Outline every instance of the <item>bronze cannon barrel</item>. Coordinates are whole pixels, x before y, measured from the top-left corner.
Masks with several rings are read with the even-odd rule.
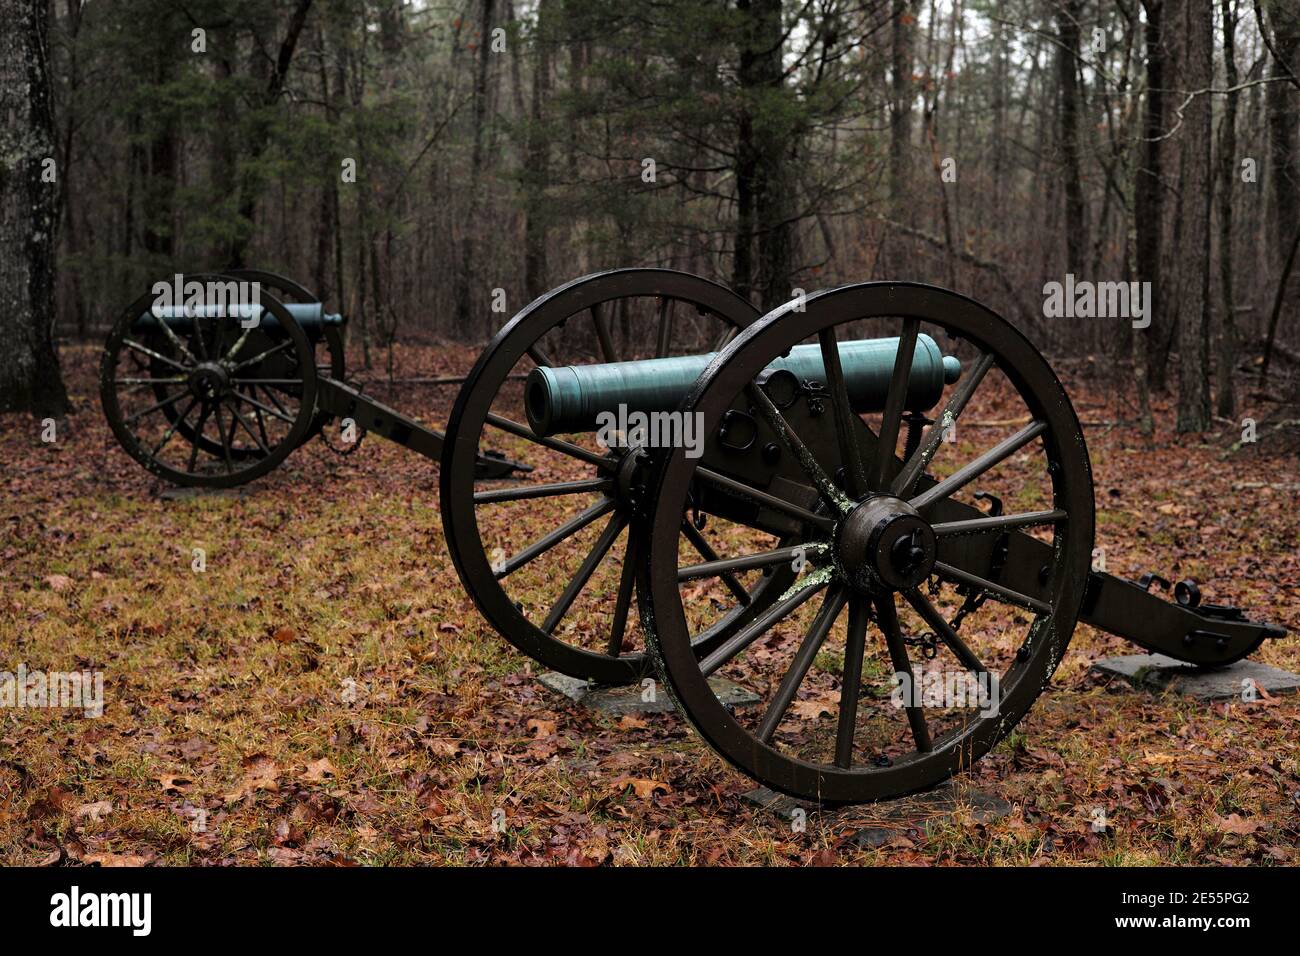
[[[196,314],[205,318],[228,317],[247,323],[252,327],[278,328],[279,324],[274,314],[257,304],[232,304],[226,305],[215,305],[192,309],[182,306],[158,307],[141,315],[134,325],[136,329],[156,328],[164,321],[172,331],[187,335],[191,331]],[[307,303],[284,303],[284,308],[313,340],[318,339],[323,325],[342,325],[346,322],[342,314],[325,312],[322,302]]]
[[[716,353],[579,366],[533,368],[525,383],[525,408],[530,427],[538,436],[597,431],[603,413],[634,412],[652,413],[674,410]],[[839,353],[850,402],[858,413],[883,410],[900,340],[896,337],[839,342]],[[906,408],[920,410],[933,407],[941,396],[945,385],[956,381],[961,373],[961,363],[955,356],[945,356],[930,335],[918,335],[908,386]],[[789,371],[802,383],[808,381],[826,382],[820,347],[814,343],[792,347],[789,355],[772,363],[768,369]]]

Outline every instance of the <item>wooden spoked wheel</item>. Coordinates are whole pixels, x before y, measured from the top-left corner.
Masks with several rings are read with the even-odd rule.
[[[101,362],[101,401],[113,435],[127,452],[149,471],[175,484],[189,486],[234,487],[270,472],[302,442],[314,420],[317,373],[314,351],[309,338],[280,301],[267,293],[261,295],[262,316],[273,315],[277,326],[273,335],[233,314],[200,314],[175,323],[152,315],[155,295],[151,291],[133,302],[116,321],[108,336]],[[227,282],[227,276],[191,274],[185,281]]]
[[[694,647],[697,630],[710,625],[692,589],[712,575],[744,565],[752,575],[791,563],[791,550],[774,539],[762,548],[724,552],[712,565],[691,554],[680,532],[680,511],[706,487],[760,500],[764,492],[673,450],[651,478],[646,557],[639,589],[649,648],[679,706],[706,742],[742,771],[774,788],[802,798],[831,802],[887,799],[926,788],[969,766],[1012,729],[1047,685],[1071,637],[1084,593],[1093,542],[1093,484],[1082,432],[1065,391],[1038,350],[1000,316],[962,295],[918,284],[868,283],[827,290],[771,312],[738,336],[697,382],[681,409],[702,415],[705,435],[716,435],[732,409],[751,415],[802,476],[792,483],[808,493],[802,504],[785,495],[787,518],[802,523],[799,578],[765,613],[702,657]],[[861,414],[850,405],[838,344],[841,340],[898,336],[897,351],[882,412]],[[921,335],[963,361],[962,377],[944,389],[927,432],[906,438],[908,382]],[[1031,534],[1052,547],[1032,596],[998,582],[997,543],[1017,534]],[[820,347],[826,381],[805,383],[807,395],[776,400],[765,369],[799,343]],[[762,706],[740,714],[721,704],[707,682],[711,675],[726,676],[761,694]],[[980,404],[998,412],[963,425],[962,410]]]
[[[539,438],[526,423],[522,377],[535,366],[557,367],[710,352],[757,319],[757,310],[729,290],[696,276],[663,269],[625,269],[590,275],[558,288],[527,306],[498,333],[467,377],[450,416],[441,466],[441,508],[448,547],[465,588],[493,627],[523,653],[560,673],[605,684],[631,683],[651,670],[635,625],[634,570],[644,560],[636,516],[648,506],[644,488],[648,457],[623,447],[602,447],[591,433]],[[719,599],[726,603],[717,626],[701,640],[717,639],[756,613],[781,582],[777,579],[747,590],[727,576],[734,589]],[[492,481],[475,477],[475,457],[493,447],[534,468],[524,480]],[[715,556],[707,530],[695,526],[685,502],[677,518],[696,553],[706,560]]]

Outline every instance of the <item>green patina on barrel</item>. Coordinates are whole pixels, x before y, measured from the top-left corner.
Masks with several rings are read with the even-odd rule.
[[[343,325],[345,320],[341,314],[324,312],[322,302],[310,303],[285,303],[284,307],[303,329],[310,333],[318,330],[324,325]],[[188,333],[193,327],[193,315],[183,306],[158,307],[140,316],[134,327],[141,330],[156,327],[161,318],[173,331]],[[274,315],[259,305],[248,305],[245,312],[245,306],[208,306],[197,311],[205,317],[225,316],[228,308],[232,319],[244,322],[256,316],[259,320],[259,327],[278,328],[278,321]]]
[[[624,407],[630,412],[650,413],[674,410],[716,353],[582,366],[535,367],[525,382],[525,407],[531,429],[540,436],[598,430],[598,415]],[[899,343],[898,337],[839,342],[839,352],[850,402],[858,413],[883,410]],[[941,397],[944,385],[957,381],[962,371],[959,359],[943,354],[931,336],[918,335],[909,381],[906,408],[921,410],[933,407]],[[794,374],[799,381],[827,382],[819,345],[809,344],[793,347],[789,356],[769,364],[770,370],[784,369]]]

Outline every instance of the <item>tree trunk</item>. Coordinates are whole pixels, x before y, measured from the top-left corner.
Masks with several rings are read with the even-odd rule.
[[[1223,308],[1220,339],[1216,357],[1216,377],[1217,381],[1216,410],[1218,416],[1234,418],[1236,404],[1233,378],[1238,352],[1238,332],[1236,328],[1232,261],[1233,255],[1233,186],[1236,180],[1236,126],[1238,107],[1238,92],[1227,92],[1220,130],[1219,185],[1219,269]],[[1235,56],[1236,9],[1233,0],[1221,0],[1226,89],[1232,90],[1239,82]]]
[[[1277,58],[1271,57],[1269,76],[1274,81],[1267,84],[1266,99],[1269,131],[1270,165],[1274,214],[1273,219],[1274,232],[1272,242],[1274,263],[1280,274],[1285,264],[1292,239],[1300,222],[1300,174],[1296,167],[1297,91],[1289,79],[1300,74],[1300,9],[1292,3],[1272,3],[1267,5],[1267,21],[1272,33],[1272,48]],[[1282,288],[1283,302],[1288,298],[1288,289]]]
[[[1081,272],[1084,266],[1084,250],[1088,246],[1085,231],[1085,207],[1080,175],[1079,144],[1079,101],[1077,83],[1077,65],[1080,43],[1079,18],[1082,12],[1082,0],[1065,0],[1057,11],[1059,43],[1056,53],[1058,81],[1060,88],[1060,124],[1061,154],[1064,178],[1066,222],[1066,272]]]
[[[1186,217],[1183,247],[1190,252],[1185,264],[1191,275],[1184,274],[1185,293],[1178,322],[1179,384],[1176,427],[1179,432],[1202,431],[1209,427],[1211,415],[1209,374],[1210,280],[1212,269],[1211,244],[1211,215],[1213,191],[1211,104],[1210,93],[1201,93],[1185,109],[1182,143],[1186,158],[1186,177],[1183,182],[1183,212]],[[1182,20],[1186,44],[1185,86],[1190,90],[1206,90],[1213,86],[1213,0],[1183,0]]]
[[[494,0],[480,0],[480,21],[481,25],[473,95],[472,144],[468,207],[460,238],[459,269],[455,278],[455,316],[457,331],[463,335],[470,334],[471,324],[470,272],[473,267],[473,235],[477,225],[479,197],[483,164],[484,140],[487,111],[489,53],[494,13]],[[484,331],[490,336],[492,332],[490,312]]]
[[[0,411],[29,411],[39,416],[65,414],[68,401],[53,340],[57,181],[43,181],[46,160],[54,160],[55,149],[48,39],[49,6],[45,0],[0,0],[0,21],[7,25],[0,33],[0,342]]]
[[[544,102],[549,98],[551,86],[550,37],[547,32],[547,0],[539,0],[537,8],[535,45],[536,59],[531,97],[530,116],[526,145],[527,165],[524,176],[526,190],[525,209],[525,288],[530,301],[537,298],[547,290],[547,229],[545,201],[549,180],[550,151],[549,133],[544,127]]]
[[[257,166],[271,139],[272,129],[268,110],[277,103],[283,93],[296,48],[314,0],[297,0],[289,19],[285,36],[278,48],[275,59],[269,66],[260,100],[263,110],[255,115],[245,142],[241,146],[246,162],[245,174],[241,178],[238,207],[242,227],[236,235],[229,253],[230,268],[244,268],[248,244],[251,239],[258,200],[263,186],[262,175]]]
[[[737,292],[748,297],[751,290],[758,292],[760,304],[767,309],[791,298],[793,275],[793,230],[791,209],[790,153],[799,137],[775,102],[784,92],[782,0],[739,0],[737,9],[745,15],[738,70],[742,111],[736,163],[738,212],[734,277],[748,280]],[[756,268],[743,268],[749,238],[745,224],[747,197],[752,197],[753,232],[757,240]]]
[[[894,0],[891,30],[891,84],[890,96],[889,183],[892,220],[912,225],[911,209],[907,194],[909,161],[908,150],[911,133],[911,113],[915,88],[912,78],[916,16],[920,0]]]
[[[1137,350],[1144,358],[1144,367],[1138,379],[1140,404],[1149,407],[1149,395],[1140,394],[1154,377],[1153,354],[1158,350],[1152,347],[1162,326],[1164,288],[1160,274],[1163,219],[1162,148],[1163,122],[1164,44],[1162,32],[1163,0],[1142,0],[1146,15],[1145,40],[1146,66],[1146,104],[1143,125],[1142,153],[1135,172],[1134,198],[1135,260],[1137,281],[1151,283],[1150,326],[1137,332],[1137,336],[1145,340]]]

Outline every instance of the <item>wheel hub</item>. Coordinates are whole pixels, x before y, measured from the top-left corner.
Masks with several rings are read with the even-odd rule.
[[[230,387],[230,378],[228,372],[216,362],[205,362],[197,366],[190,374],[188,385],[191,392],[203,402],[214,402],[227,393]]]
[[[642,448],[629,449],[623,456],[617,467],[615,478],[615,495],[622,506],[634,513],[640,514],[646,502],[646,482],[648,474],[648,453]]]
[[[872,592],[910,590],[929,578],[936,558],[937,544],[933,530],[911,505],[902,499],[886,495],[869,497],[857,505],[837,527],[835,538],[836,560],[848,581],[856,588]]]

